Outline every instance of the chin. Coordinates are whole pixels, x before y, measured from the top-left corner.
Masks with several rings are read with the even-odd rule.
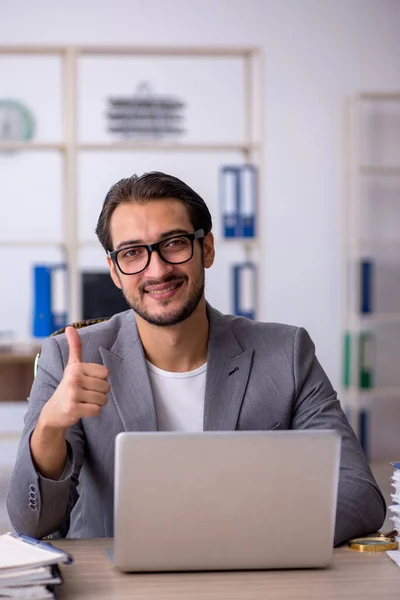
[[[173,307],[167,305],[163,306],[160,306],[158,310],[150,309],[146,306],[133,306],[134,311],[144,320],[151,324],[163,327],[171,327],[184,321],[191,316],[197,307],[200,299],[196,302],[186,303],[186,304]]]
[[[182,322],[187,319],[189,315],[185,315],[180,311],[173,313],[166,314],[164,313],[160,314],[150,313],[138,313],[141,317],[143,319],[150,324],[155,325],[159,327],[171,327],[176,325]]]
[[[138,316],[139,316],[145,321],[151,324],[162,327],[170,327],[178,324],[189,318],[196,310],[204,293],[204,282],[200,282],[202,283],[190,293],[186,294],[184,298],[175,298],[161,302],[156,307],[151,300],[144,295],[139,298],[138,297],[133,301],[124,294],[128,303]]]

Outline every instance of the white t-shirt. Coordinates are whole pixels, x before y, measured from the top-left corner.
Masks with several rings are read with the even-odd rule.
[[[203,431],[204,400],[205,392],[207,363],[192,371],[186,372],[171,372],[163,370],[146,361],[155,403],[159,431],[175,431],[198,432]]]

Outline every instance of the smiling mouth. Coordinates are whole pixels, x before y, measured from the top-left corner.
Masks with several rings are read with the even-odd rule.
[[[152,295],[162,295],[170,292],[176,289],[181,286],[183,282],[181,281],[177,283],[165,288],[156,290],[145,290],[145,293]]]

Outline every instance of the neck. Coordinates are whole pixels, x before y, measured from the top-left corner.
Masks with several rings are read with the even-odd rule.
[[[159,368],[171,372],[186,372],[194,370],[204,364],[207,360],[209,328],[209,324],[206,312],[206,305],[203,297],[192,315],[179,324],[169,327],[163,327],[151,324],[146,321],[136,314],[136,319],[138,330],[147,360]]]

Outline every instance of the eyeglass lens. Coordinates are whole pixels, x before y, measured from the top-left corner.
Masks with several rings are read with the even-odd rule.
[[[182,236],[183,237],[175,237],[164,241],[159,244],[159,251],[162,257],[168,262],[174,264],[182,263],[190,259],[192,255],[192,240]],[[117,254],[117,260],[121,270],[127,274],[133,274],[145,269],[148,260],[149,252],[147,246],[133,246],[129,248],[123,249]]]

